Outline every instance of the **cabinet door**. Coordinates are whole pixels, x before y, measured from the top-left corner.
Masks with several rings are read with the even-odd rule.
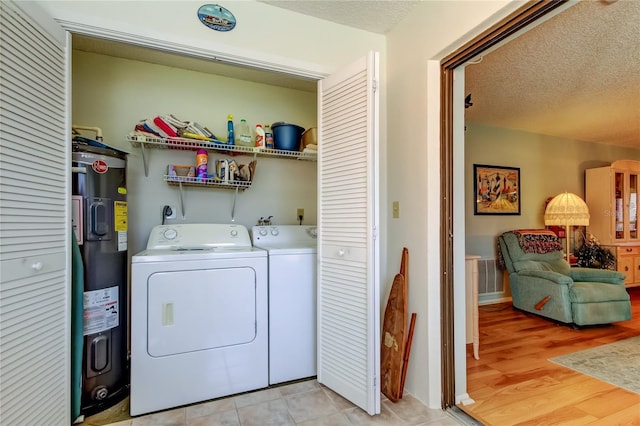
[[[627,192],[626,175],[624,171],[612,169],[613,187],[613,193],[615,194],[613,210],[614,212],[614,229],[613,236],[615,242],[621,242],[625,241],[627,237],[626,234],[627,229],[624,222],[628,222],[628,218],[627,211],[625,207],[625,200]]]
[[[378,93],[376,86],[378,79],[378,53],[373,53],[319,83],[318,106],[319,114],[318,217],[318,380],[372,415],[380,413],[380,390],[379,386],[380,354],[379,244],[376,234],[379,228],[378,185]]]
[[[627,284],[634,283],[632,284],[640,283],[640,256],[634,256],[633,261],[633,279],[632,281],[628,280],[625,280],[625,284]]]
[[[35,2],[11,2],[3,0],[0,4],[0,61],[2,65],[2,83],[0,87],[0,120],[2,127],[0,138],[0,236],[0,360],[0,411],[3,425],[70,424],[70,301],[69,290],[71,230],[69,216],[69,171],[68,94],[67,84],[68,66],[68,35],[49,17],[43,15]]]
[[[617,260],[618,264],[617,270],[622,273],[626,276],[625,280],[625,284],[633,283],[634,279],[634,257],[627,255],[620,255]]]
[[[628,241],[635,242],[639,240],[639,233],[637,227],[638,218],[637,207],[638,177],[638,172],[630,171],[627,176],[628,184],[628,197],[625,201],[628,214]]]
[[[637,229],[638,215],[637,210],[638,172],[627,170],[613,169],[613,181],[615,198],[614,203],[615,230],[614,234],[616,242],[636,242],[640,240],[640,234]]]

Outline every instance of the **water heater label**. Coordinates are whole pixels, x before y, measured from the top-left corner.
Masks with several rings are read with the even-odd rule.
[[[124,231],[128,231],[128,220],[127,222],[128,209],[127,202],[123,201],[114,201],[114,228],[116,232]]]
[[[120,251],[126,251],[128,247],[128,244],[127,239],[128,241],[127,232],[125,231],[120,231],[118,232],[117,233],[117,250]]]
[[[118,286],[97,290],[84,292],[84,336],[89,335],[105,331],[118,326],[119,320]]]
[[[127,241],[128,219],[128,206],[126,201],[114,201],[114,229],[117,234],[117,251],[127,251]]]

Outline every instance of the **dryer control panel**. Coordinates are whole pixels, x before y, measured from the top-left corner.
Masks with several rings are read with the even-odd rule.
[[[247,229],[244,225],[230,224],[179,224],[175,225],[159,225],[153,228],[150,234],[147,245],[147,249],[191,250],[212,249],[218,248],[223,249],[244,249],[252,247],[251,240]]]

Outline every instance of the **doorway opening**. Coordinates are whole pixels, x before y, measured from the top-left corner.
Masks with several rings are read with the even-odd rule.
[[[442,344],[441,348],[442,364],[442,396],[441,403],[443,410],[455,406],[454,320],[454,233],[453,212],[454,186],[453,182],[454,170],[453,152],[454,148],[454,130],[459,123],[454,123],[454,73],[457,68],[512,36],[559,7],[566,4],[562,1],[545,2],[544,1],[529,2],[461,47],[444,58],[441,62],[441,126],[440,130],[441,204],[440,223],[442,224],[440,238],[441,264],[441,328]]]

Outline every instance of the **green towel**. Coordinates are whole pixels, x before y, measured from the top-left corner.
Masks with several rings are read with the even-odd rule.
[[[80,416],[82,391],[82,369],[83,347],[84,338],[83,333],[83,305],[84,283],[84,268],[81,253],[73,230],[71,234],[72,244],[72,294],[71,307],[72,311],[71,316],[71,419],[74,420]]]

